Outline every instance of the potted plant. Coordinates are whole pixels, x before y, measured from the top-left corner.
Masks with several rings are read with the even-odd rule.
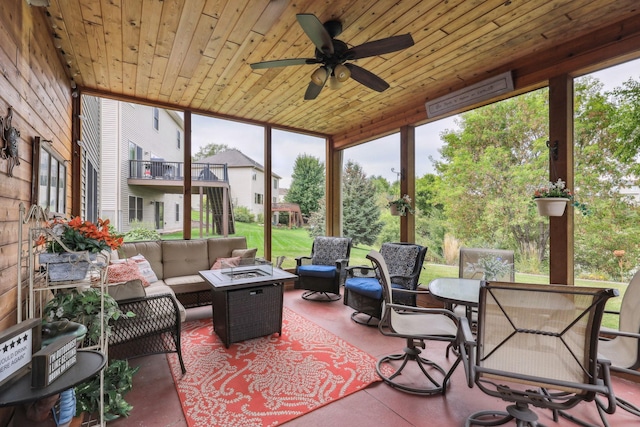
[[[559,179],[555,182],[549,182],[541,185],[535,189],[533,198],[537,205],[538,213],[542,216],[563,216],[567,203],[573,200],[573,193],[566,187],[566,183],[561,179]],[[583,205],[576,203],[573,204],[583,209]]]
[[[109,228],[109,220],[99,219],[97,225],[89,221],[83,221],[79,216],[69,220],[55,218],[46,226],[49,230],[38,238],[36,245],[46,245],[46,252],[39,254],[39,263],[46,267],[49,280],[53,282],[73,280],[82,280],[86,275],[91,261],[96,260],[96,254],[104,250],[118,249],[123,241],[122,237],[114,237]]]
[[[412,199],[406,194],[400,198],[395,200],[389,201],[388,205],[387,205],[390,209],[391,214],[397,216],[406,216],[407,212],[413,214],[414,212],[413,207],[412,209],[411,203]]]
[[[110,320],[118,320],[121,316],[134,317],[134,313],[121,311],[116,300],[107,294],[103,295],[99,289],[89,288],[81,291],[73,289],[68,292],[58,292],[52,299],[48,301],[43,310],[44,315],[43,322],[57,322],[65,319],[85,325],[87,329],[87,333],[83,343],[85,347],[100,344],[101,330],[101,321],[105,339],[110,336]],[[132,388],[132,377],[139,369],[129,367],[128,362],[121,360],[112,360],[103,373],[104,389],[104,406],[103,413],[105,420],[112,420],[122,416],[128,416],[132,406],[124,400],[124,395]],[[100,378],[98,376],[85,383],[79,385],[75,388],[76,404],[76,417],[82,413],[93,414],[98,413],[100,397]]]
[[[101,319],[105,337],[110,336],[110,321],[118,319],[122,316],[131,317],[136,316],[131,312],[125,313],[121,311],[115,299],[95,288],[89,288],[85,290],[72,289],[66,292],[57,292],[53,298],[47,302],[43,310],[44,315],[43,322],[54,322],[66,319],[86,326],[87,330],[84,346],[98,345],[101,334]]]

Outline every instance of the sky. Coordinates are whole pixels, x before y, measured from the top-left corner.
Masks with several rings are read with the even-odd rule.
[[[224,144],[232,148],[236,148],[251,157],[260,164],[264,164],[264,151],[263,144],[264,132],[262,127],[195,115],[192,119],[192,144],[194,153],[209,143]],[[272,139],[272,150],[274,154],[272,161],[273,172],[281,177],[280,188],[286,188],[290,186],[294,162],[299,154],[307,154],[318,158],[323,162],[325,157],[325,144],[324,139],[275,130]],[[395,171],[399,171],[399,134],[394,134],[362,145],[345,150],[344,163],[350,160],[357,162],[368,176],[382,176],[392,182],[399,177]],[[416,176],[434,172],[433,161],[439,159],[439,148],[443,145],[440,135],[445,131],[458,129],[456,122],[457,116],[452,116],[416,128]],[[622,85],[628,79],[640,80],[640,60],[636,60],[590,74],[604,84],[604,90],[611,90]]]

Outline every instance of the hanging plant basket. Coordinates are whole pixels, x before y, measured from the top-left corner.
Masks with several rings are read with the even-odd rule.
[[[389,206],[390,211],[391,215],[396,216],[400,216],[400,213],[397,206],[392,204],[392,205]]]
[[[538,198],[534,199],[537,205],[539,215],[544,216],[562,216],[566,208],[567,203],[569,202],[569,198],[549,197],[547,198]]]

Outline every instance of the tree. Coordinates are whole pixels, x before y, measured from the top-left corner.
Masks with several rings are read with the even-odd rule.
[[[210,157],[218,153],[228,150],[230,148],[225,144],[209,143],[198,150],[192,157],[193,161],[195,161]]]
[[[546,139],[548,134],[548,118],[547,88],[536,91],[477,109],[461,115],[460,131],[442,134],[445,144],[441,149],[442,161],[436,163],[436,169],[440,174],[441,180],[437,183],[435,201],[443,205],[448,224],[448,231],[467,244],[488,247],[517,247],[519,254],[528,254],[543,259],[548,241],[548,227],[536,213],[531,198],[529,186],[538,182],[548,180]]]
[[[293,169],[291,186],[285,197],[285,201],[289,203],[295,203],[299,205],[302,214],[307,216],[318,210],[320,201],[323,197],[324,193],[325,174],[324,165],[318,158],[305,154],[301,154],[296,158]]]
[[[436,189],[434,202],[444,207],[447,231],[468,245],[515,248],[520,260],[545,261],[549,235],[548,219],[537,216],[531,197],[531,187],[558,173],[549,170],[547,89],[541,89],[466,113],[461,116],[460,131],[443,134],[442,160],[435,165],[441,179],[433,182]],[[640,255],[640,232],[637,203],[624,196],[620,191],[635,184],[638,150],[635,111],[639,111],[640,86],[627,82],[624,91],[616,90],[613,94],[602,93],[602,86],[596,79],[586,78],[575,81],[575,109],[574,152],[575,164],[573,190],[577,200],[588,205],[590,215],[574,215],[575,256],[576,272],[602,273],[611,277],[619,277],[621,269],[628,268],[627,275],[638,265],[635,261]],[[624,250],[626,259],[622,260],[612,254],[616,250]]]
[[[366,176],[359,164],[349,160],[345,166],[342,183],[343,201],[343,232],[344,236],[352,238],[353,245],[363,244],[368,245],[374,244],[382,228],[383,224],[380,220],[380,209],[376,201],[374,184]]]

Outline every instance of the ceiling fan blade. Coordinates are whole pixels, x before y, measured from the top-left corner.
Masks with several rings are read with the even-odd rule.
[[[345,52],[346,57],[351,60],[380,55],[404,49],[413,46],[414,42],[410,34],[403,34],[405,35],[394,36],[361,44],[350,49]]]
[[[310,82],[304,96],[305,101],[306,100],[312,100],[316,98],[320,93],[322,89],[325,85],[328,78],[329,72],[326,76],[322,85],[318,85],[313,82],[314,81]]]
[[[261,69],[287,66],[296,65],[315,64],[320,62],[314,58],[293,58],[291,59],[287,59],[267,61],[256,63],[250,64],[252,69]]]
[[[300,25],[311,41],[312,41],[319,51],[323,52],[327,56],[333,55],[334,51],[332,38],[324,26],[316,16],[312,14],[297,14],[296,16]]]
[[[385,81],[376,75],[365,69],[354,64],[347,63],[343,64],[351,71],[351,78],[364,85],[376,91],[381,92],[389,88],[389,84]]]

